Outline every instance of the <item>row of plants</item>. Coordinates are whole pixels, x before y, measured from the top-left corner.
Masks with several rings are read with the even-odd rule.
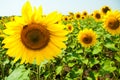
[[[32,14],[31,10],[31,6],[29,2],[27,2],[23,5],[22,12],[22,16],[17,16],[1,17],[0,24],[0,79],[3,80],[119,80],[120,78],[120,11],[116,10],[113,10],[107,6],[103,6],[100,10],[96,10],[91,13],[91,14],[86,11],[82,12],[78,12],[74,13],[70,11],[68,15],[59,14],[56,12],[46,15],[42,15],[42,8],[40,7],[34,13],[34,9]],[[46,28],[38,28],[38,26],[41,26]],[[26,9],[28,9],[28,11],[26,14]],[[36,29],[40,31],[38,33]],[[20,35],[22,37],[19,37],[19,33]],[[44,46],[48,46],[47,48]],[[37,12],[38,10],[39,14]],[[24,46],[21,45],[24,44]],[[46,32],[49,31],[48,33]],[[43,36],[41,37],[38,36]],[[50,44],[51,41],[51,46]]]

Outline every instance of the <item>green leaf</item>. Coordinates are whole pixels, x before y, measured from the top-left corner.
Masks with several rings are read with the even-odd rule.
[[[108,43],[104,45],[105,47],[109,49],[114,51],[118,51],[118,48],[115,47],[115,44],[111,43]]]
[[[115,59],[119,62],[120,62],[120,56],[119,55],[115,55]]]
[[[83,50],[81,49],[77,50],[76,49],[76,53],[83,53]]]
[[[82,62],[87,65],[88,63],[88,59],[86,58],[85,60],[84,58]]]
[[[94,65],[99,63],[99,60],[95,59],[97,58],[93,58],[89,60],[90,64],[90,67],[94,66]]]
[[[3,65],[5,65],[9,63],[10,62],[8,58],[6,58],[6,59],[3,63]]]
[[[116,70],[117,68],[113,66],[111,66],[115,63],[113,61],[107,60],[104,62],[103,69],[104,70],[110,72],[112,72]]]
[[[26,70],[24,66],[22,65],[20,66],[13,71],[7,78],[6,76],[6,80],[30,80],[28,74],[30,73],[30,69]]]
[[[72,67],[76,64],[74,63],[68,63],[69,68],[70,67]]]
[[[79,74],[83,74],[83,69],[81,68],[79,69],[74,73]]]
[[[58,66],[56,70],[56,73],[57,75],[60,74],[61,70],[62,72],[63,66]]]
[[[93,54],[97,54],[102,51],[102,46],[97,46],[99,47],[95,47],[92,53]]]

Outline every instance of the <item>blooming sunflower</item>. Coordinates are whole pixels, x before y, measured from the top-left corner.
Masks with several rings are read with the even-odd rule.
[[[93,17],[96,21],[100,21],[102,17],[101,13],[97,10],[96,9],[93,13]]]
[[[103,24],[105,25],[103,27],[110,33],[113,35],[118,34],[120,34],[120,12],[118,11],[111,11],[107,13],[106,16],[105,15],[103,21],[105,22]]]
[[[34,61],[39,65],[41,61],[47,60],[51,59],[61,53],[61,48],[65,48],[66,47],[64,43],[62,42],[67,39],[66,38],[67,31],[64,30],[65,26],[61,24],[56,24],[57,21],[61,20],[61,14],[60,14],[57,12],[53,12],[49,14],[44,17],[42,15],[42,9],[41,5],[37,10],[36,8],[32,9],[32,7],[29,1],[28,1],[23,5],[22,10],[22,16],[20,17],[15,17],[15,21],[10,22],[6,24],[6,28],[7,27],[4,31],[7,35],[9,35],[8,37],[4,39],[3,43],[5,44],[4,47],[7,48],[8,48],[7,53],[9,56],[14,57],[15,57],[14,61],[16,62],[19,59],[21,59],[21,63],[33,63]]]
[[[103,6],[101,9],[101,13],[105,15],[108,11],[111,11],[111,8],[107,6]]]
[[[16,16],[10,16],[9,19],[10,17],[10,21],[14,21],[14,17]]]
[[[88,47],[92,46],[96,43],[97,39],[96,41],[97,36],[95,32],[91,29],[84,29],[84,30],[79,32],[78,36],[78,40],[81,44],[83,47]]]
[[[87,11],[83,11],[82,13],[82,17],[86,17],[85,18],[88,16],[88,12]]]
[[[82,13],[78,12],[77,13],[76,12],[74,16],[76,20],[80,20],[81,18],[81,14]]]
[[[69,24],[66,25],[67,29],[70,33],[74,30],[73,25],[69,23]]]
[[[66,22],[69,21],[69,17],[65,15],[62,17],[62,20]]]

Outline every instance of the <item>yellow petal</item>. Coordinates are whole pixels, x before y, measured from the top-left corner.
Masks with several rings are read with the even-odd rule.
[[[60,36],[50,35],[50,37],[58,41],[66,41],[67,39],[68,38],[64,36]]]
[[[36,56],[36,64],[39,65],[43,60],[44,62],[44,57],[42,56]]]
[[[35,20],[37,22],[41,22],[42,18],[42,12],[43,14],[42,10],[42,6],[39,6],[39,7],[36,13]]]
[[[56,31],[62,30],[66,27],[64,25],[60,24],[51,24],[53,25],[48,25],[47,28],[48,30],[53,32]]]
[[[50,41],[51,39],[52,44],[61,49],[62,48],[66,48],[66,45],[61,41],[59,41],[55,39],[51,38]]]
[[[15,53],[16,53],[14,61],[15,62],[19,59],[20,59],[23,54],[23,45],[19,43],[17,45],[18,49],[16,49]]]
[[[54,54],[55,55],[53,51],[47,46],[43,49],[41,50],[40,51],[39,55],[36,56],[44,56],[46,60],[47,58],[48,60],[51,59],[53,59]]]
[[[28,1],[23,5],[22,10],[22,15],[26,23],[27,21],[28,23],[31,22],[32,11],[32,7],[29,1]]]
[[[56,11],[55,11],[51,13],[46,16],[46,22],[51,23],[55,23],[61,20],[62,15],[60,14]]]
[[[64,36],[68,34],[68,31],[64,30],[60,30],[55,32],[50,31],[51,35],[58,36]]]
[[[55,55],[60,54],[61,50],[60,48],[59,48],[51,42],[50,41],[48,45],[49,49],[51,49],[54,53],[53,57],[54,56],[57,56]]]
[[[24,50],[23,53],[20,64],[23,64],[26,60],[27,55],[26,54],[26,50]]]

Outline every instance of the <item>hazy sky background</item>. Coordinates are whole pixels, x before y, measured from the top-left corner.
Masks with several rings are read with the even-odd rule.
[[[95,10],[97,10],[101,8],[102,6],[107,5],[114,10],[116,10],[114,9],[120,10],[120,0],[29,0],[32,6],[34,6],[39,7],[37,6],[42,5],[43,9],[43,11],[46,15],[47,14],[53,11],[58,11],[64,14],[68,14],[68,12],[76,12],[80,11],[81,12],[85,10],[89,12],[90,13]],[[28,0],[1,0],[0,3],[0,16],[6,16],[17,15],[21,15],[21,11],[22,5]]]

